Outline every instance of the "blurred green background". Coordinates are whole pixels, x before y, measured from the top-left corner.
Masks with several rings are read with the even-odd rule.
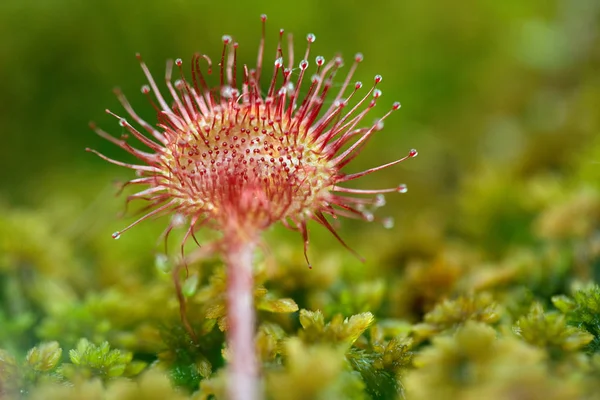
[[[52,216],[47,232],[66,232],[76,243],[100,241],[105,249],[121,256],[146,254],[129,251],[133,247],[151,253],[156,235],[165,224],[146,222],[131,233],[133,238],[112,243],[109,235],[132,220],[117,218],[124,198],[115,198],[115,181],[130,179],[132,172],[106,163],[83,150],[89,146],[120,160],[130,160],[129,155],[95,135],[86,125],[92,119],[111,134],[119,135],[122,129],[104,111],[105,107],[125,115],[110,89],[119,85],[144,119],[155,122],[154,113],[139,90],[145,81],[134,54],[140,52],[157,78],[162,79],[166,59],[180,57],[187,61],[198,50],[219,58],[222,34],[232,34],[240,44],[239,59],[253,65],[260,34],[259,14],[267,13],[267,57],[273,57],[279,27],[296,35],[298,53],[309,31],[318,36],[312,52],[329,58],[338,53],[349,59],[359,50],[365,54],[355,79],[369,82],[376,73],[383,75],[381,113],[396,99],[404,105],[399,113],[394,114],[348,171],[355,171],[398,158],[414,147],[420,151],[419,157],[357,182],[361,188],[384,187],[401,182],[408,184],[408,194],[388,197],[388,205],[378,214],[394,216],[398,223],[392,231],[361,222],[344,221],[339,229],[350,244],[368,257],[372,250],[370,231],[387,246],[427,252],[432,242],[458,234],[476,236],[484,233],[499,236],[490,246],[508,246],[513,239],[527,236],[528,225],[495,226],[482,215],[496,213],[486,205],[468,204],[468,187],[497,179],[504,185],[495,196],[497,207],[520,190],[518,181],[545,171],[560,176],[571,173],[575,162],[592,166],[600,160],[585,152],[597,135],[600,124],[600,65],[599,26],[600,4],[595,0],[531,1],[374,1],[367,3],[343,1],[264,2],[258,5],[244,2],[164,1],[127,2],[117,1],[4,1],[0,4],[0,60],[0,123],[3,139],[0,161],[0,197],[4,213],[42,209]],[[321,227],[314,229],[313,252],[336,245]]]
[[[401,182],[409,184],[409,194],[390,198],[385,212],[395,215],[401,223],[385,237],[391,241],[413,229],[413,219],[426,216],[439,224],[454,216],[455,194],[468,177],[492,166],[526,175],[540,169],[551,169],[580,153],[598,131],[600,95],[598,24],[600,5],[595,0],[531,1],[374,1],[367,3],[355,1],[250,2],[165,1],[125,2],[119,1],[5,0],[0,6],[0,60],[0,123],[3,140],[0,161],[0,196],[9,207],[40,208],[67,195],[73,203],[63,221],[65,227],[79,223],[92,230],[105,228],[110,234],[120,223],[111,219],[116,210],[102,204],[114,201],[109,190],[103,190],[110,178],[128,178],[130,174],[83,151],[90,146],[118,159],[129,159],[118,149],[94,135],[86,126],[91,119],[113,134],[121,133],[113,118],[103,113],[105,107],[124,114],[110,89],[119,85],[142,116],[153,122],[153,112],[138,90],[145,81],[134,55],[140,51],[157,78],[163,76],[165,58],[181,57],[187,61],[196,50],[218,57],[221,34],[232,34],[240,43],[240,60],[254,64],[260,29],[258,14],[268,13],[268,55],[272,55],[279,27],[296,34],[298,49],[308,31],[318,35],[313,52],[329,58],[338,53],[349,59],[358,50],[366,56],[355,78],[368,82],[376,72],[384,76],[382,105],[400,100],[404,108],[387,121],[385,130],[377,135],[351,169],[355,170],[399,157],[412,147],[419,149],[421,156],[360,183],[362,187]],[[345,223],[342,229],[355,230],[359,225]]]

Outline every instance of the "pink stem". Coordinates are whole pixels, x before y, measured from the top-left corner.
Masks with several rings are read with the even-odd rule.
[[[227,317],[228,321],[227,342],[230,354],[227,389],[228,395],[228,400],[255,400],[258,396],[258,367],[254,343],[255,323],[255,311],[253,301],[253,276],[252,259],[255,246],[254,242],[242,239],[236,233],[225,238],[224,258],[226,263],[227,273]]]

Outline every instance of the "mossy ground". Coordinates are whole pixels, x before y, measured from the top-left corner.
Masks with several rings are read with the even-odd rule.
[[[285,240],[272,237],[267,249],[257,254],[255,299],[259,320],[256,345],[262,364],[262,380],[267,398],[274,399],[455,399],[495,398],[552,399],[594,398],[599,390],[600,358],[600,288],[595,282],[599,260],[600,180],[586,178],[588,163],[582,163],[574,175],[549,179],[548,174],[536,174],[519,182],[519,193],[498,203],[489,192],[503,192],[502,185],[516,185],[511,179],[490,181],[478,176],[463,190],[464,206],[454,229],[477,232],[457,234],[455,239],[434,243],[426,254],[409,254],[390,245],[369,261],[371,274],[352,273],[362,266],[339,249],[332,249],[309,271],[300,251]],[[66,232],[51,234],[63,210],[3,212],[0,224],[3,239],[0,272],[2,276],[0,382],[2,398],[86,398],[110,399],[147,398],[223,398],[227,352],[223,342],[227,324],[224,300],[225,276],[221,260],[202,249],[187,249],[196,259],[182,275],[190,320],[200,339],[192,342],[179,319],[170,270],[178,260],[176,253],[169,257],[108,256],[102,252],[123,242],[74,239]],[[527,222],[527,236],[508,245],[497,241],[497,232],[486,229],[514,218]],[[471,204],[479,204],[479,219],[471,218]],[[145,232],[123,239],[138,243]],[[497,208],[514,210],[505,216]]]

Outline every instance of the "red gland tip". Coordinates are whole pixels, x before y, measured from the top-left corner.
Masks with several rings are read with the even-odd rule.
[[[409,190],[408,189],[406,184],[401,184],[397,187],[397,191],[400,193],[405,193]]]
[[[266,22],[267,18],[267,15],[265,14],[261,14],[260,17],[262,21],[262,22]]]
[[[345,100],[341,99],[340,100],[336,100],[333,105],[334,107],[338,108],[342,109],[341,108],[345,107],[346,104]]]
[[[115,232],[110,236],[114,239],[117,240],[120,238],[121,234],[121,232],[117,231]]]
[[[361,53],[356,53],[355,56],[355,61],[358,62],[362,62],[364,58],[363,54]]]
[[[316,37],[313,33],[309,33],[307,36],[307,41],[310,43],[314,43],[316,39]]]
[[[410,157],[416,157],[418,155],[418,151],[415,149],[411,149],[408,155]]]
[[[375,89],[373,93],[373,97],[376,99],[380,97],[382,95],[382,91],[378,89]]]
[[[306,70],[308,68],[309,64],[307,60],[302,60],[299,65],[299,68],[302,70]]]
[[[358,81],[355,84],[355,89],[361,89],[363,85],[362,82]]]
[[[379,75],[376,75],[374,79],[375,83],[376,84],[380,83],[382,80],[382,76],[378,74]]]
[[[151,89],[149,85],[143,85],[141,88],[141,92],[144,94],[146,94],[150,93]]]
[[[322,56],[317,56],[315,59],[316,64],[320,67],[321,66],[325,63],[325,58]]]
[[[394,102],[393,105],[393,110],[397,110],[401,108],[401,103],[399,102]]]
[[[223,43],[226,45],[230,43],[231,43],[232,39],[233,38],[229,35],[223,35],[222,38]]]
[[[175,61],[175,64],[179,67],[183,65],[183,62],[181,58],[177,58]]]

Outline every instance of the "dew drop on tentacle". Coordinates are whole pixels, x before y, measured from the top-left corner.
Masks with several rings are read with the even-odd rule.
[[[117,240],[120,239],[121,235],[121,232],[117,231],[115,232],[111,235],[113,239]]]
[[[181,213],[176,213],[171,217],[171,222],[172,226],[176,228],[184,226],[187,222],[187,218]]]
[[[164,273],[168,273],[170,269],[170,266],[168,262],[168,258],[166,254],[162,253],[158,253],[155,257],[155,267],[160,271]]]
[[[407,193],[408,189],[406,184],[400,184],[397,189],[398,192],[401,193]]]
[[[393,228],[394,226],[395,221],[394,221],[393,217],[386,217],[382,219],[382,224],[384,228],[389,229]]]

